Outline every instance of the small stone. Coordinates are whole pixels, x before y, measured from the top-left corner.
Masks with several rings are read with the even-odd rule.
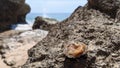
[[[11,60],[4,60],[4,61],[8,66],[12,66],[16,64],[14,60],[13,62],[12,58]]]
[[[110,54],[113,56],[111,57],[118,57],[119,55],[114,53]]]
[[[86,53],[87,46],[83,43],[79,42],[75,43],[77,42],[71,42],[73,43],[69,43],[69,44],[65,46],[64,53],[68,58],[75,58],[79,57],[84,54]]]

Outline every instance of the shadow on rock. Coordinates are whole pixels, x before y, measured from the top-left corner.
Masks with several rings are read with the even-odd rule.
[[[87,55],[83,55],[80,57],[75,59],[73,58],[67,58],[66,56],[64,64],[64,68],[87,68],[85,67],[93,68],[89,66],[92,65],[94,63],[95,63],[96,58],[94,57],[89,60],[88,58],[87,60]]]

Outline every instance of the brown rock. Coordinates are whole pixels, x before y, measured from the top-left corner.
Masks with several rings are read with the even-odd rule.
[[[49,33],[46,38],[45,38],[41,41],[34,47],[29,50],[28,52],[29,58],[26,64],[21,67],[23,68],[116,68],[114,67],[120,68],[120,64],[119,66],[120,60],[120,45],[120,22],[116,23],[115,22],[115,18],[105,12],[102,11],[102,9],[105,9],[106,11],[105,7],[109,10],[114,10],[114,9],[110,3],[111,7],[109,5],[110,2],[107,0],[95,0],[102,3],[101,4],[102,6],[97,9],[92,8],[92,6],[90,9],[89,5],[83,6],[85,7],[77,8],[77,9],[71,16],[64,21],[55,25],[55,26],[51,28]],[[89,50],[86,54],[75,59],[71,58],[66,58],[63,51],[64,49],[64,43],[66,43],[66,41],[72,41],[70,40],[86,43],[84,44],[88,45],[88,50]],[[117,12],[113,12],[113,16],[115,16]],[[113,2],[113,6],[114,4],[116,2]],[[113,1],[111,0],[109,0],[109,1]],[[103,3],[104,1],[105,3],[105,4]],[[107,5],[108,6],[106,6],[103,5]],[[115,56],[112,55],[115,54]],[[119,1],[118,3],[120,3]],[[99,3],[98,5],[100,5]]]
[[[118,0],[88,0],[89,4],[90,7],[101,11],[109,15],[114,18],[116,17],[116,13],[120,7],[120,1]]]
[[[1,6],[0,13],[0,31],[6,30],[11,28],[9,27],[13,24],[17,24],[19,22],[26,23],[25,18],[26,15],[29,11],[30,13],[30,7],[29,6],[25,4],[25,0],[0,0],[0,8]],[[26,9],[27,8],[29,9]],[[22,12],[19,12],[20,11]]]
[[[39,16],[35,18],[35,23],[34,23],[32,28],[35,29],[39,29],[48,30],[49,32],[50,28],[52,28],[57,22],[58,24],[58,21],[54,19],[50,18],[46,18],[40,17]]]
[[[26,16],[30,11],[31,9],[29,5],[27,4],[23,4],[25,5],[22,5],[20,9],[19,9],[17,14],[18,14],[17,18],[17,22],[22,23],[26,23]]]

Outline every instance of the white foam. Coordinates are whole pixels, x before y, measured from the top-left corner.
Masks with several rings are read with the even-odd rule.
[[[27,22],[31,27],[34,23],[34,20],[27,20]]]
[[[13,25],[10,27],[14,30],[32,30],[32,25],[26,24],[16,24],[18,25]]]
[[[28,31],[24,32],[20,34],[21,37],[28,36],[32,37],[33,36],[41,36],[42,37],[47,35],[48,33],[49,32],[44,30],[38,29],[30,31]]]

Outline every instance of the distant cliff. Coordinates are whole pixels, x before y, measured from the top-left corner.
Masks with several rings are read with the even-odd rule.
[[[15,24],[19,23],[17,22],[22,23],[26,23],[25,17],[26,19],[26,14],[30,12],[31,8],[30,10],[30,6],[25,3],[25,0],[0,0],[0,8],[1,6],[0,11],[0,31],[2,31],[8,29],[9,29],[10,25]]]

